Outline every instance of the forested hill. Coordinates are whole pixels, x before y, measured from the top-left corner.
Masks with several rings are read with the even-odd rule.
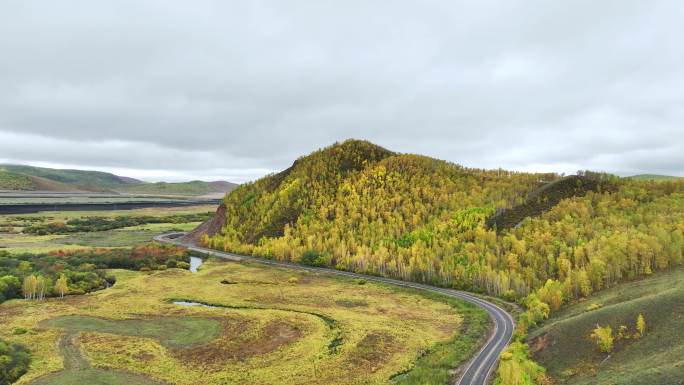
[[[570,195],[514,229],[497,232],[485,225],[486,220],[498,209],[519,206],[540,186],[559,179],[556,174],[535,174],[473,169],[418,155],[398,154],[364,141],[350,140],[315,152],[298,160],[287,170],[241,186],[225,198],[226,222],[221,233],[202,239],[205,244],[214,248],[278,259],[382,275],[484,292],[509,298],[521,299],[534,292],[555,310],[564,302],[618,282],[681,264],[684,245],[684,181],[648,182],[614,178],[611,190],[589,189],[580,196]]]
[[[286,170],[243,186],[226,198],[229,237],[228,241],[256,245],[285,235],[305,240],[312,234],[328,234],[351,235],[359,241],[374,245],[391,242],[427,225],[435,225],[453,215],[467,216],[473,226],[497,207],[506,207],[517,204],[544,179],[554,179],[556,175],[541,175],[467,169],[454,164],[422,156],[397,154],[365,141],[349,140],[302,157]],[[329,250],[336,241],[327,246],[323,237],[316,237],[313,244],[301,243],[295,250]]]

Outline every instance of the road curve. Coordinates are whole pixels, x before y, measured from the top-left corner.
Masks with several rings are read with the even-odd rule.
[[[456,383],[458,385],[484,385],[488,382],[501,353],[511,341],[514,329],[514,322],[510,314],[499,307],[467,292],[436,287],[428,285],[374,276],[371,276],[327,268],[313,267],[255,257],[239,255],[205,248],[181,242],[177,238],[185,233],[172,233],[158,236],[153,239],[157,241],[185,247],[191,251],[202,254],[234,261],[246,261],[285,268],[317,272],[360,279],[433,292],[461,299],[481,307],[489,314],[494,325],[494,329],[490,336],[479,352],[472,358]]]

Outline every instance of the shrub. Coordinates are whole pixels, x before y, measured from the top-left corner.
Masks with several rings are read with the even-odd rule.
[[[300,263],[305,265],[314,266],[324,266],[325,263],[321,254],[317,252],[312,250],[308,250],[301,256]]]
[[[116,277],[112,275],[107,275],[105,278],[105,280],[110,287],[116,283]]]
[[[539,384],[547,382],[548,378],[545,373],[545,369],[530,359],[527,345],[517,341],[511,344],[501,355],[501,359],[494,384],[497,385],[526,385]]]
[[[296,277],[291,277],[288,279],[288,283],[292,284],[296,284],[299,283],[299,279]]]
[[[186,262],[182,261],[180,261],[176,263],[176,267],[180,269],[184,269],[186,270],[190,269],[190,264]]]
[[[21,327],[17,327],[13,329],[12,332],[13,335],[20,335],[25,334],[29,331],[26,329]]]
[[[639,314],[637,318],[636,324],[636,328],[640,337],[642,337],[644,334],[646,330],[646,323],[644,318],[642,314]]]
[[[27,371],[30,361],[30,357],[28,351],[21,345],[8,343],[0,340],[0,385],[8,385],[13,383]]]
[[[602,327],[598,324],[590,336],[596,341],[600,351],[606,353],[610,353],[613,348],[614,338],[612,333],[612,329],[609,325]]]
[[[618,340],[623,339],[627,339],[630,337],[628,333],[629,331],[627,326],[625,325],[620,325],[618,329],[618,331],[616,339]]]

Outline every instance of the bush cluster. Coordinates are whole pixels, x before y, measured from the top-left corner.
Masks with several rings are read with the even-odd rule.
[[[17,344],[11,344],[4,341],[0,340],[0,385],[7,385],[11,384],[24,374],[28,369],[30,361],[29,353],[24,346]]]
[[[106,274],[104,270],[113,268],[145,271],[172,268],[189,269],[189,257],[183,248],[155,243],[151,243],[130,249],[100,249],[67,251],[59,251],[41,254],[26,254],[12,255],[4,251],[0,251],[0,302],[14,298],[39,298],[61,295],[57,282],[62,277],[66,278],[68,294],[81,294],[103,289],[115,283],[115,277]]]

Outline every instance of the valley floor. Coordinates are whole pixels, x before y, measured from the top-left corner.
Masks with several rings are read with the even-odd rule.
[[[85,382],[90,378],[103,378],[106,384],[125,384],[132,379],[144,384],[271,384],[278,383],[337,384],[388,384],[395,375],[398,383],[444,383],[454,363],[465,362],[476,350],[488,326],[488,317],[482,310],[460,301],[372,283],[230,262],[208,261],[197,273],[176,269],[148,273],[113,270],[118,282],[111,288],[90,294],[36,302],[13,300],[0,305],[0,338],[25,345],[31,350],[33,359],[29,372],[16,383],[34,385]],[[194,301],[216,306],[183,306],[173,301]]]
[[[59,250],[87,249],[93,247],[129,247],[142,243],[149,242],[154,236],[172,231],[186,231],[194,228],[201,222],[171,223],[153,223],[110,230],[64,234],[52,234],[42,235],[21,233],[25,227],[38,224],[59,223],[65,223],[72,219],[130,217],[150,216],[159,218],[177,215],[184,215],[205,213],[215,211],[216,205],[201,205],[199,206],[160,208],[151,208],[128,210],[89,211],[69,211],[43,212],[31,214],[0,215],[0,249],[12,253],[41,253]]]

